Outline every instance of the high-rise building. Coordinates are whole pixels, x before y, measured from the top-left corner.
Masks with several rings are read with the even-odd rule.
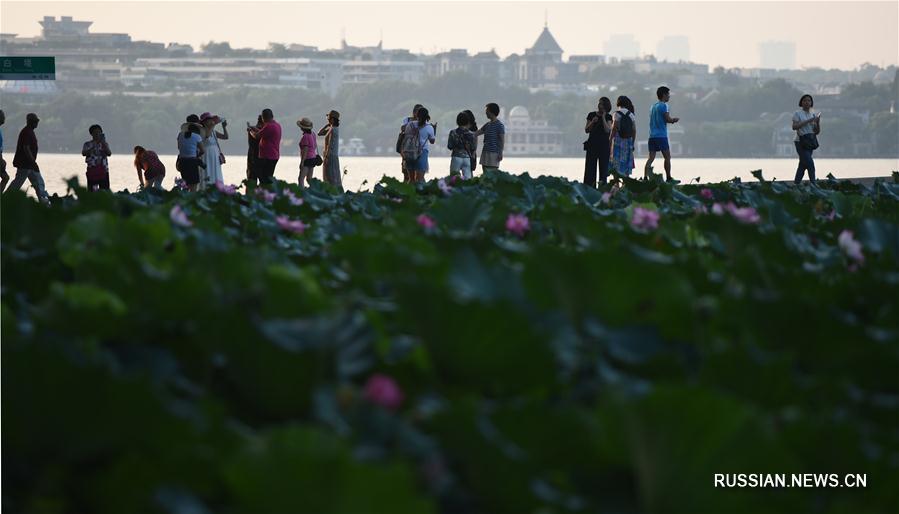
[[[620,59],[633,59],[639,57],[640,53],[640,46],[632,34],[613,34],[606,42],[604,47],[605,55]]]
[[[677,62],[688,62],[690,59],[690,51],[689,38],[681,35],[675,35],[671,36],[666,36],[659,41],[655,55],[656,59],[660,61]]]
[[[784,69],[796,69],[796,44],[791,41],[768,41],[759,44],[760,68],[781,70]]]

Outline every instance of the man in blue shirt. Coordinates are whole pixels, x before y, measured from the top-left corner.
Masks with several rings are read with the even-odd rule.
[[[664,167],[667,181],[671,181],[671,166],[667,124],[672,124],[678,122],[680,118],[671,118],[669,111],[668,102],[670,98],[670,88],[662,86],[657,89],[657,97],[659,101],[652,106],[650,113],[650,136],[648,142],[649,157],[645,165],[644,172],[644,178],[648,178],[652,164],[655,158],[657,152],[661,152],[664,159]]]

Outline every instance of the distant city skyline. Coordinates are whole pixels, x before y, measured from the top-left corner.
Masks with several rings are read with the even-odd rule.
[[[461,47],[472,53],[494,49],[501,57],[521,53],[533,44],[546,22],[567,57],[600,54],[614,57],[620,51],[676,60],[686,53],[690,61],[724,67],[758,67],[762,64],[761,45],[772,40],[794,44],[794,67],[855,68],[866,62],[886,66],[899,64],[899,2],[634,2],[448,2],[416,3],[414,9],[409,2],[276,2],[49,2],[33,0],[29,2],[3,1],[0,5],[0,32],[29,37],[40,35],[39,20],[45,16],[72,16],[78,20],[93,21],[92,32],[127,33],[139,40],[186,43],[198,48],[208,41],[228,42],[233,47],[266,48],[270,42],[307,44],[323,49],[339,47],[343,36],[350,45],[373,46],[383,39],[384,48],[406,48],[417,53],[433,53]],[[405,25],[410,8],[423,15],[421,24]],[[813,17],[812,30],[797,32],[797,26],[808,26]],[[215,24],[194,21],[215,19]],[[514,23],[509,13],[514,5]]]
[[[759,64],[761,68],[778,69],[792,69],[796,68],[796,44],[791,41],[767,41],[759,44]]]

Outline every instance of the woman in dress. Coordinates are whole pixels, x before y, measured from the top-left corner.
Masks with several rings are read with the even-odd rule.
[[[610,134],[610,138],[611,152],[610,153],[611,167],[615,168],[620,175],[630,176],[632,171],[635,166],[634,161],[634,143],[636,136],[636,121],[633,104],[629,98],[625,96],[619,96],[616,103],[618,109],[614,114]],[[631,121],[630,125],[633,129],[632,134],[625,134],[629,137],[622,137],[620,129],[622,124],[622,120],[625,116],[629,117]]]
[[[200,182],[204,185],[213,185],[217,182],[224,182],[222,167],[224,160],[218,141],[219,139],[226,140],[228,139],[227,121],[221,120],[219,116],[215,116],[208,112],[204,112],[200,117],[200,121],[203,127],[203,142],[205,150],[204,159],[206,166],[205,180]],[[221,122],[223,132],[217,132],[214,127]]]
[[[147,189],[151,187],[161,189],[163,180],[165,175],[165,167],[159,159],[157,154],[153,151],[147,150],[141,146],[134,146],[134,152],[135,158],[134,163],[138,176],[140,185],[143,189]]]
[[[318,131],[318,136],[324,136],[324,150],[322,155],[323,161],[323,180],[328,183],[333,185],[339,189],[342,189],[341,171],[339,160],[339,134],[340,114],[335,110],[331,110],[327,115],[328,124]]]

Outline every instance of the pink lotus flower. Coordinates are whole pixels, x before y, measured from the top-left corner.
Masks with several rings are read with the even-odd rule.
[[[649,232],[657,229],[660,217],[659,213],[653,210],[647,209],[640,207],[635,207],[631,221],[631,225],[637,232]]]
[[[747,224],[756,224],[760,222],[760,217],[756,210],[752,207],[737,208],[732,202],[727,205],[728,212],[736,219],[742,223]]]
[[[438,183],[438,187],[445,195],[449,195],[453,192],[453,188],[446,183],[445,179],[439,179]]]
[[[292,220],[285,216],[279,216],[275,218],[279,227],[284,230],[298,234],[303,234],[307,227],[301,220]]]
[[[288,200],[290,204],[294,206],[298,206],[303,205],[304,202],[302,198],[298,197],[290,190],[286,189],[283,194]]]
[[[218,191],[228,196],[235,195],[237,191],[236,185],[226,185],[221,181],[216,181],[215,186]]]
[[[714,203],[711,210],[712,213],[718,216],[722,216],[725,212],[725,206],[720,203]]]
[[[170,218],[172,222],[176,225],[183,227],[192,227],[192,222],[188,219],[187,215],[180,205],[175,204],[170,211]]]
[[[838,244],[843,253],[857,265],[863,265],[865,258],[862,252],[862,246],[860,242],[854,239],[853,232],[848,230],[843,230],[838,237]]]
[[[420,214],[416,220],[419,225],[426,230],[433,230],[436,226],[436,222],[432,218],[425,214]]]
[[[367,400],[375,404],[391,410],[395,410],[399,408],[403,402],[404,398],[404,394],[398,385],[391,377],[381,374],[374,374],[368,380],[364,388],[364,395]]]
[[[508,231],[522,237],[530,230],[529,218],[523,214],[510,214],[507,219],[505,226]]]
[[[175,184],[178,188],[182,190],[186,190],[190,188],[182,178],[176,178],[175,183]]]
[[[706,200],[712,200],[714,199],[714,195],[712,191],[708,188],[704,188],[700,190],[700,197]]]
[[[600,202],[602,204],[606,205],[610,205],[612,194],[611,192],[604,192],[601,197]]]
[[[462,179],[460,175],[451,175],[448,180],[448,181],[450,185],[454,185],[459,181]]]
[[[257,195],[261,197],[266,203],[272,203],[276,198],[276,193],[263,189],[257,189]]]

